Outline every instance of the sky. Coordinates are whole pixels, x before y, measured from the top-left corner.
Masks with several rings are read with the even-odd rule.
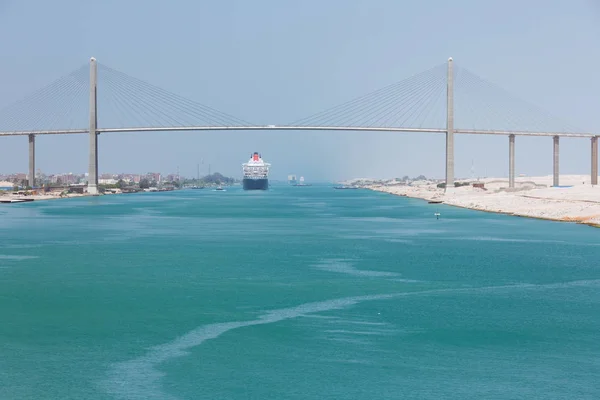
[[[81,2],[76,0],[32,1],[0,0],[0,53],[0,107],[5,107],[81,66],[94,56],[103,64],[190,99],[257,124],[283,124],[308,116],[411,76],[453,58],[455,62],[509,92],[586,131],[600,132],[600,79],[596,79],[600,56],[600,3],[593,0],[415,1],[383,0],[313,0],[295,1],[267,0],[171,1],[145,0]],[[421,133],[330,132],[245,132],[106,133],[99,136],[99,171],[105,173],[160,171],[195,176],[198,163],[203,174],[210,168],[229,176],[241,177],[241,164],[256,150],[272,165],[272,178],[283,179],[289,174],[303,175],[307,181],[337,180],[360,177],[445,176],[445,135]],[[456,135],[456,176],[508,176],[508,141],[507,137]],[[87,173],[88,143],[87,135],[39,136],[36,142],[36,167],[46,173]],[[552,174],[552,138],[517,138],[516,171],[528,175]],[[589,139],[566,139],[561,142],[561,174],[588,173],[590,169]],[[27,137],[0,137],[0,173],[27,172]]]

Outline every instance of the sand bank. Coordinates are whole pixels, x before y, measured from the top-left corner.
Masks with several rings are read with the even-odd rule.
[[[600,227],[600,186],[591,186],[590,177],[582,175],[565,175],[560,178],[561,187],[552,187],[552,176],[534,177],[520,177],[516,179],[515,189],[508,189],[508,179],[487,178],[472,182],[483,184],[483,188],[468,186],[453,188],[447,192],[437,187],[436,183],[430,182],[416,182],[409,185],[372,184],[364,186],[369,189],[397,195],[423,199],[430,201],[438,201],[449,205],[490,212],[503,213],[518,216],[581,223]]]
[[[83,194],[74,193],[64,194],[61,195],[61,192],[49,192],[47,193],[33,194],[23,195],[8,193],[0,194],[0,201],[15,200],[26,200],[30,201],[51,200],[55,199],[68,198],[89,196],[87,193]]]

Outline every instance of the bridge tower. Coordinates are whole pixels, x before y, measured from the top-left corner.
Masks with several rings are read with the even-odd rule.
[[[509,138],[509,188],[513,189],[514,187],[515,189],[515,135],[510,133]]]
[[[591,137],[591,185],[598,185],[598,136]]]
[[[446,180],[445,191],[451,190],[454,186],[454,84],[453,61],[452,56],[448,59],[447,82],[447,118],[446,141]]]
[[[28,134],[29,144],[29,168],[28,185],[33,189],[35,186],[35,134]]]
[[[558,187],[560,183],[559,181],[560,177],[559,166],[559,160],[560,138],[558,135],[553,137],[553,185],[554,187]]]
[[[93,56],[90,60],[90,66],[89,117],[89,144],[90,148],[89,155],[88,184],[88,193],[93,194],[98,194],[98,153],[97,120],[97,65],[96,60]]]

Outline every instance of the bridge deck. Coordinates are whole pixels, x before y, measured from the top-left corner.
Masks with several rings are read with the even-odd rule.
[[[97,133],[140,132],[161,132],[184,131],[242,131],[253,130],[276,131],[303,131],[307,130],[318,131],[352,131],[385,132],[424,133],[446,133],[446,129],[432,128],[405,128],[399,127],[395,128],[385,127],[358,127],[336,126],[289,126],[267,125],[265,126],[184,126],[162,127],[140,127],[118,128],[97,128]],[[509,136],[507,135],[524,136],[537,136],[587,138],[598,137],[600,134],[590,133],[546,132],[494,130],[454,129],[454,133],[459,134],[494,135]],[[71,134],[82,134],[90,132],[86,129],[70,129],[68,130],[41,130],[0,132],[0,136],[48,135]]]

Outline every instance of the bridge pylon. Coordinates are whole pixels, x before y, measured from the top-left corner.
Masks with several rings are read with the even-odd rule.
[[[559,136],[554,136],[553,139],[553,186],[557,188],[560,184],[559,158],[560,146]]]
[[[28,185],[33,189],[35,186],[35,134],[28,134],[29,144],[29,164]]]
[[[591,137],[591,185],[598,185],[598,136]]]
[[[515,135],[510,133],[509,138],[509,188],[514,190],[515,186]]]
[[[454,81],[453,60],[451,56],[448,60],[447,75],[447,110],[446,133],[446,178],[445,191],[452,190],[454,187]]]
[[[88,180],[88,193],[93,194],[98,194],[98,155],[97,110],[97,65],[96,60],[93,56],[90,60],[90,78],[89,101],[89,157]]]

